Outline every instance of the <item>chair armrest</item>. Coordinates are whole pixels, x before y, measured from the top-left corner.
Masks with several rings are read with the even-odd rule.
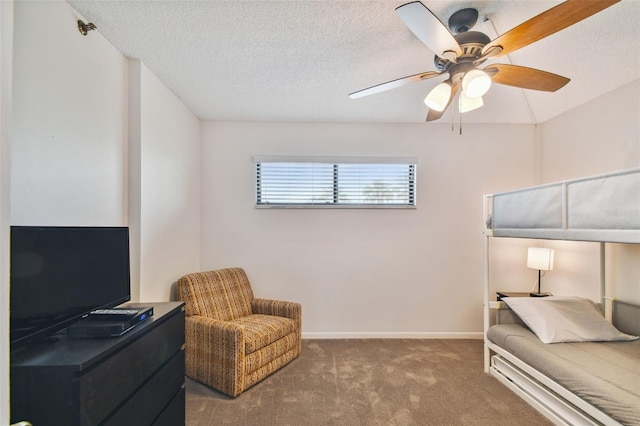
[[[210,384],[228,394],[235,396],[244,390],[244,369],[245,357],[244,334],[242,327],[228,322],[201,316],[192,315],[185,318],[185,346],[186,364],[188,375],[202,382]]]
[[[234,346],[243,342],[243,328],[235,324],[225,321],[210,318],[202,316],[192,315],[185,318],[186,323],[190,325],[190,327],[200,338],[200,335],[206,336],[208,340],[211,340],[212,342],[219,341],[228,345],[231,344]],[[217,336],[213,339],[210,339],[210,336]]]
[[[253,299],[251,303],[252,311],[255,314],[261,314],[279,316],[294,319],[300,328],[301,326],[302,315],[301,310],[301,304],[293,302],[263,299]]]

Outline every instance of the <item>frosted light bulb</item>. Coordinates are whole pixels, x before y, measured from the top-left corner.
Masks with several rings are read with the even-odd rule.
[[[483,101],[482,97],[474,98],[470,98],[466,95],[464,91],[459,95],[459,109],[460,113],[465,113],[479,108],[483,106]]]
[[[491,77],[483,71],[476,69],[467,72],[463,78],[462,83],[462,88],[468,98],[473,99],[480,97],[487,93],[491,85]]]
[[[424,101],[429,108],[439,112],[443,111],[446,107],[448,105],[452,90],[451,86],[447,82],[443,82],[435,87],[427,96]]]

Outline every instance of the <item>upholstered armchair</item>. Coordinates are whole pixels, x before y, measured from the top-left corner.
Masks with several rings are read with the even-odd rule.
[[[298,357],[301,351],[301,305],[297,303],[260,299],[255,299],[245,271],[239,267],[189,274],[179,279],[177,289],[178,298],[186,303],[186,332],[185,339],[186,375],[226,394],[234,397]]]

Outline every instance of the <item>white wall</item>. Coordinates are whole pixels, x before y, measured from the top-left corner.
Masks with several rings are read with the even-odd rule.
[[[90,225],[109,226],[128,225],[133,216],[131,241],[132,249],[132,300],[168,301],[171,285],[180,275],[197,269],[199,262],[199,120],[143,65],[134,67],[130,76],[129,61],[96,31],[83,36],[77,31],[76,22],[81,17],[64,2],[20,2],[16,4],[14,78],[11,221],[13,225]]]
[[[6,203],[7,183],[2,182],[2,212],[10,211],[10,225],[125,225],[125,183],[124,178],[126,90],[125,77],[126,59],[97,32],[84,37],[78,32],[76,22],[80,17],[64,2],[21,2],[15,2],[13,18],[13,54],[12,59],[13,71],[12,86],[13,96],[7,96],[3,87],[2,104],[12,98],[11,169],[10,200]],[[9,397],[7,377],[0,375],[2,400],[0,425],[9,423],[9,408],[4,406]],[[12,40],[4,34],[11,29],[3,16],[8,4],[3,1],[2,43],[3,69],[5,65],[5,43]],[[0,222],[2,242],[6,243],[9,220],[5,215]],[[6,258],[3,253],[1,288],[6,289]],[[9,345],[2,345],[2,360],[8,360]],[[5,139],[3,135],[2,164],[6,162]],[[9,324],[9,314],[2,312],[2,324]],[[2,303],[8,303],[9,298],[2,295]]]
[[[619,300],[626,301],[630,303],[640,304],[640,245],[620,244],[606,244],[607,264],[607,282],[611,289],[611,294],[615,295]]]
[[[430,335],[466,336],[482,331],[482,194],[532,185],[534,178],[534,128],[526,125],[467,125],[461,137],[447,125],[231,123],[203,122],[202,145],[202,270],[239,265],[247,270],[257,296],[297,301],[303,304],[303,331],[306,337],[382,335]],[[255,176],[252,155],[281,155],[414,156],[419,158],[417,190],[418,209],[412,210],[254,209]]]
[[[543,182],[551,182],[631,168],[640,167],[640,79],[563,114],[543,124],[542,173]]]
[[[544,183],[626,169],[640,167],[640,80],[633,82],[553,119],[543,124],[543,146],[541,152],[542,175]],[[635,303],[640,303],[640,245],[607,244],[605,250],[607,257],[606,267],[608,284],[612,288],[611,292],[620,299]],[[575,273],[584,276],[586,271],[592,270],[598,263],[598,245],[586,243],[562,243],[565,248],[564,253],[570,255],[569,267],[574,274],[558,274],[555,270],[549,273],[549,286],[558,293],[571,291],[580,289],[583,282]],[[556,259],[556,264],[562,271],[563,265],[561,259]],[[589,252],[586,256],[574,255],[576,251]]]
[[[0,323],[9,324],[9,245],[10,223],[10,150],[11,127],[12,79],[13,29],[13,1],[2,1],[0,5]],[[6,425],[10,422],[9,413],[10,408],[9,393],[9,351],[4,349],[9,347],[9,327],[0,327],[0,370],[0,425]]]
[[[132,235],[132,247],[142,254],[133,260],[132,293],[133,300],[167,301],[173,281],[182,274],[199,268],[199,121],[148,69],[139,63],[135,92],[129,91],[129,61],[101,36],[98,30],[83,36],[78,32],[76,21],[82,18],[64,1],[22,1],[15,3],[14,15],[8,12],[13,3],[0,1],[2,25],[2,111],[2,158],[0,162],[0,187],[2,191],[0,215],[0,287],[1,297],[0,314],[4,324],[8,324],[8,225],[81,225],[118,226],[129,224],[130,210],[138,214],[136,223],[142,231]],[[8,345],[2,345],[0,377],[0,424],[8,423]],[[6,48],[12,23],[15,27],[13,50]],[[6,117],[13,115],[11,134],[7,135]],[[138,136],[129,147],[130,128]],[[131,169],[138,177],[131,186],[129,176]],[[138,106],[136,113],[129,114],[130,103]],[[7,327],[0,335],[0,339],[8,341]],[[136,147],[140,147],[140,155],[129,156]],[[8,71],[13,64],[13,81]]]
[[[125,168],[126,59],[96,31],[85,37],[78,32],[76,22],[80,17],[64,2],[22,2],[15,3],[15,32],[13,102],[14,124],[12,158],[12,183],[11,216],[13,225],[90,225],[113,226],[126,224],[124,166]]]
[[[140,301],[170,301],[173,284],[183,275],[199,270],[200,212],[200,120],[143,64],[139,64],[141,97],[140,110],[140,194]]]

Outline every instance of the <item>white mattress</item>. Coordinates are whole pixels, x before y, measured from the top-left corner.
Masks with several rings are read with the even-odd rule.
[[[529,330],[519,325],[510,324],[492,326],[487,334],[489,340],[553,380],[622,424],[635,425],[640,424],[640,340],[628,342],[593,342],[544,344]]]

